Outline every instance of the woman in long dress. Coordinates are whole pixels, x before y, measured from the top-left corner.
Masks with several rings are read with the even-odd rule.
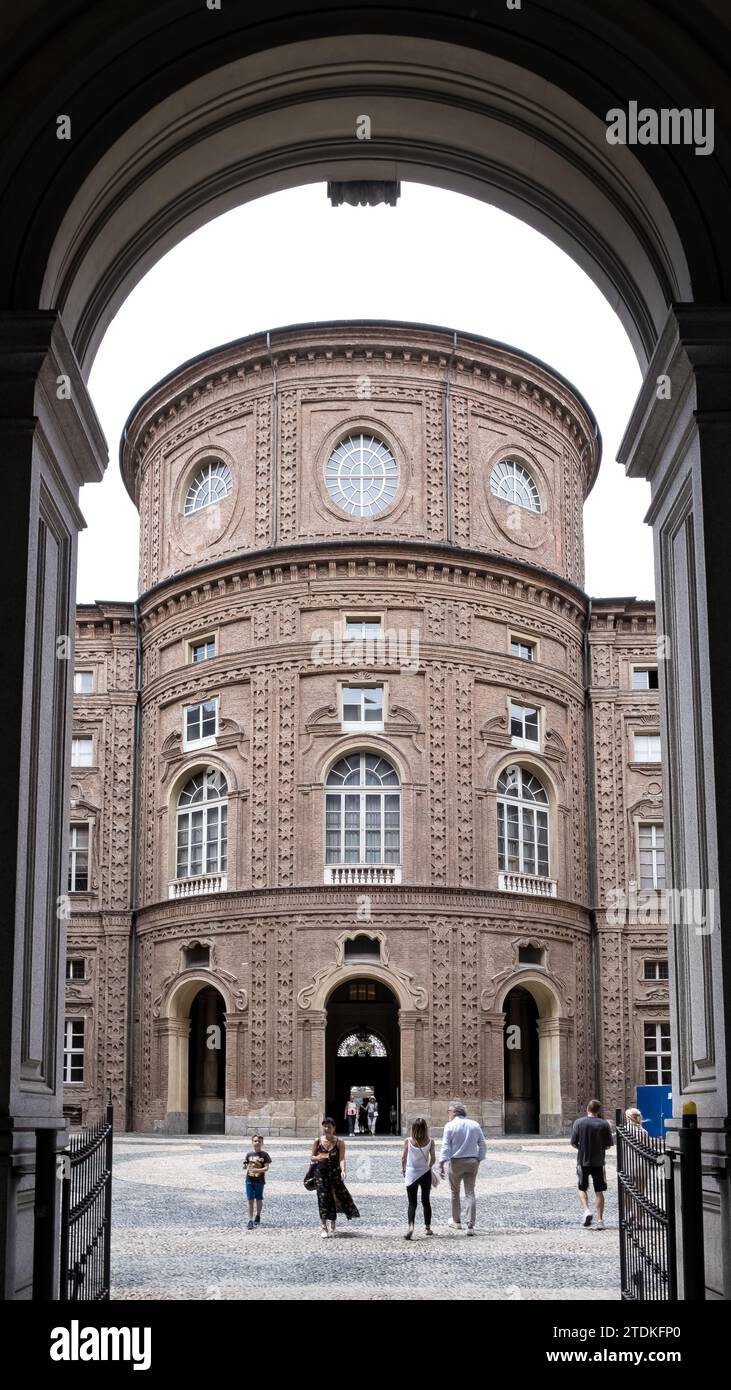
[[[315,1180],[322,1237],[334,1236],[338,1212],[344,1214],[348,1220],[359,1218],[360,1214],[345,1184],[346,1169],[345,1142],[335,1134],[335,1120],[326,1116],[322,1122],[322,1135],[313,1142],[311,1158],[315,1166]]]

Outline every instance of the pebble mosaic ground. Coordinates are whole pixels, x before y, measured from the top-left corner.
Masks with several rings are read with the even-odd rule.
[[[273,1158],[261,1227],[248,1233],[240,1162],[248,1145],[235,1137],[164,1137],[124,1135],[115,1140],[111,1296],[116,1299],[242,1299],[252,1296],[274,1300],[454,1300],[618,1300],[619,1272],[615,1171],[610,1155],[605,1232],[581,1228],[575,1184],[575,1153],[565,1140],[503,1138],[491,1141],[478,1183],[477,1233],[472,1237],[446,1226],[450,1213],[448,1184],[440,1184],[433,1197],[435,1238],[425,1238],[420,1208],[414,1241],[404,1241],[406,1206],[400,1171],[400,1139],[364,1136],[348,1143],[348,1184],[362,1215],[349,1225],[341,1217],[335,1238],[320,1239],[316,1197],[302,1187],[309,1146],[305,1139],[267,1139],[265,1146]]]

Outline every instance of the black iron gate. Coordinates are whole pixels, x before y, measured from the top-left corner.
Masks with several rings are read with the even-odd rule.
[[[62,1186],[60,1274],[60,1301],[102,1301],[110,1299],[110,1237],[113,1125],[113,1108],[110,1104],[106,1110],[106,1118],[91,1129],[72,1135],[68,1147],[60,1157],[63,1165]]]
[[[652,1138],[638,1126],[617,1126],[617,1164],[622,1300],[677,1300],[674,1188],[674,1170],[663,1138]]]

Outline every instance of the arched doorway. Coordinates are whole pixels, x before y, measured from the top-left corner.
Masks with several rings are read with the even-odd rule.
[[[167,1133],[225,1133],[226,1058],[226,1015],[229,1004],[222,992],[201,970],[187,978],[184,974],[172,988],[155,1028],[159,1053],[160,1078],[167,1083],[167,1100],[164,1128]]]
[[[188,1133],[225,1133],[225,1047],[226,1041],[224,1003],[220,993],[210,985],[200,990],[193,1001],[190,1011],[190,1029],[188,1043]]]
[[[504,1129],[506,1134],[535,1134],[539,1132],[540,1089],[539,1082],[538,1009],[534,998],[527,989],[516,987],[510,991],[505,1001],[504,1072]]]
[[[571,1026],[554,985],[536,972],[534,977],[521,972],[504,983],[501,1006],[504,1017],[503,1051],[504,1101],[504,1133],[558,1135],[563,1133],[568,1119],[573,1117],[573,1091],[568,1073],[567,1041]]]
[[[390,1108],[395,1105],[398,1115],[400,1096],[400,1034],[398,1018],[399,1005],[394,995],[380,980],[365,977],[348,980],[333,991],[327,1003],[326,1050],[326,1109],[336,1120],[339,1132],[346,1133],[345,1107],[353,1089],[357,1094],[372,1093],[376,1097],[379,1112],[376,1133],[390,1133]]]

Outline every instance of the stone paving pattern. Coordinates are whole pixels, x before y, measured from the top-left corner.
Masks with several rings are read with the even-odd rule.
[[[551,1299],[600,1301],[619,1298],[619,1259],[613,1154],[608,1165],[607,1230],[582,1230],[575,1184],[575,1154],[566,1140],[492,1139],[478,1182],[477,1230],[473,1237],[447,1227],[450,1211],[448,1183],[433,1191],[433,1240],[425,1237],[420,1207],[413,1242],[404,1241],[406,1202],[400,1171],[401,1139],[363,1136],[348,1142],[348,1185],[361,1212],[361,1221],[339,1220],[335,1238],[320,1238],[316,1198],[302,1186],[310,1145],[301,1138],[265,1140],[272,1161],[261,1227],[248,1233],[241,1161],[248,1145],[235,1136],[160,1137],[124,1135],[115,1140],[112,1249],[112,1297],[116,1299],[243,1299],[252,1295],[271,1300]]]

